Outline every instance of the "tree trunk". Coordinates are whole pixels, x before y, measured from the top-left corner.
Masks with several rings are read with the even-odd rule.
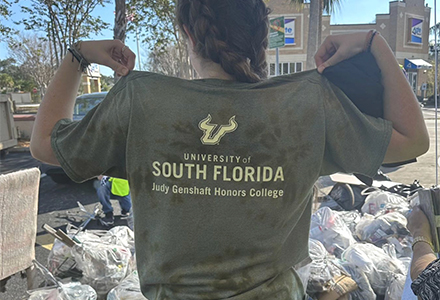
[[[317,44],[317,48],[321,45],[322,41],[322,25],[323,7],[323,1],[321,0],[322,1],[318,1],[319,7],[319,18],[318,29]]]
[[[115,16],[114,35],[114,39],[118,39],[124,43],[125,42],[126,34],[127,21],[126,16],[126,5],[125,0],[115,0]],[[119,79],[119,76],[114,71],[114,80],[115,84]]]
[[[310,0],[309,13],[309,30],[308,37],[307,52],[307,56],[306,69],[309,70],[315,68],[314,56],[318,48],[318,40],[319,34],[318,36],[319,24],[319,13],[320,9],[319,2],[320,0]]]

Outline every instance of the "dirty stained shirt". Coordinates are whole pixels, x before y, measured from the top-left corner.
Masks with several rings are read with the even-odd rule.
[[[390,122],[362,114],[341,91],[314,70],[275,78],[253,84],[213,79],[194,80],[190,81],[146,72],[132,72],[117,83],[104,100],[79,122],[64,119],[58,122],[52,133],[52,147],[62,167],[73,180],[81,182],[101,174],[129,179],[134,210],[136,254],[142,292],[149,300],[156,299],[303,299],[303,287],[293,267],[308,261],[308,240],[314,184],[319,176],[341,171],[374,175],[382,162],[390,139],[392,128]]]

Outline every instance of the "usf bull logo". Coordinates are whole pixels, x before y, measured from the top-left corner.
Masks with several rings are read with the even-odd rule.
[[[206,118],[200,121],[199,127],[204,133],[201,139],[202,144],[207,145],[218,145],[223,136],[236,130],[239,124],[235,121],[235,116],[231,117],[229,121],[229,124],[225,125],[212,124],[209,122],[213,119],[209,113]],[[214,130],[218,127],[219,126],[218,130]]]

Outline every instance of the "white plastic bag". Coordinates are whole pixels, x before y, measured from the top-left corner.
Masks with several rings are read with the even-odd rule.
[[[117,286],[110,291],[107,296],[107,300],[123,300],[127,299],[132,300],[147,300],[142,294],[141,292],[138,274],[137,271],[135,271],[125,279]]]
[[[336,212],[341,219],[347,226],[350,230],[350,232],[354,235],[357,224],[360,222],[361,218],[362,217],[360,212],[356,210],[352,210],[354,211],[340,211]]]
[[[311,221],[310,238],[320,241],[332,255],[335,249],[336,248],[345,249],[356,242],[350,230],[344,222],[337,212],[333,211],[327,207],[322,207],[313,214],[312,215]]]
[[[406,274],[405,267],[398,259],[391,257],[381,249],[372,244],[366,244],[356,243],[348,248],[342,255],[343,260],[349,262],[357,267],[364,272],[369,280],[372,287],[377,294],[384,295],[387,287],[388,287],[395,274]]]
[[[60,287],[48,287],[28,292],[30,295],[29,300],[97,300],[97,295],[94,289],[87,285],[82,285],[77,282],[73,282],[66,284],[60,284]]]
[[[406,279],[406,276],[402,274],[395,274],[394,278],[392,278],[389,286],[387,289],[385,296],[385,300],[401,300],[402,298],[404,288]]]
[[[134,232],[127,226],[117,226],[112,228],[104,234],[101,238],[101,240],[107,243],[122,246],[126,248],[130,249],[131,252],[134,253],[135,246],[134,241]]]
[[[310,273],[309,280],[307,286],[307,293],[311,295],[328,290],[329,288],[328,284],[335,276],[339,276],[343,273],[343,269],[339,265],[335,257],[329,254],[325,248],[320,241],[309,239],[309,254],[312,261],[310,265]]]
[[[361,269],[352,264],[344,261],[341,265],[344,269],[352,278],[356,283],[358,285],[358,289],[349,293],[349,300],[376,300],[376,295],[373,290],[365,273],[361,271]]]
[[[407,220],[401,213],[397,212],[392,212],[387,214],[381,215],[375,218],[368,214],[364,215],[361,220],[356,227],[356,236],[362,241],[366,241],[371,243],[375,243],[385,242],[388,238],[393,236],[396,237],[400,236],[402,237],[410,234],[406,228]]]
[[[375,215],[381,211],[386,209],[388,207],[400,206],[404,206],[408,207],[408,203],[405,198],[397,194],[388,192],[378,189],[371,192],[368,190],[363,191],[363,194],[368,194],[365,200],[365,202],[361,209],[362,213],[367,213],[373,215]]]
[[[72,249],[72,254],[77,264],[78,269],[83,271],[82,283],[92,286],[97,292],[99,296],[107,294],[109,290],[116,286],[132,271],[131,266],[131,259],[132,257],[130,249],[118,245],[101,243],[84,242],[79,246],[74,246]]]

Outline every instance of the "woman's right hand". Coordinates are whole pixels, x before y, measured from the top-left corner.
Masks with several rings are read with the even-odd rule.
[[[102,40],[100,41],[85,41],[81,42],[79,51],[89,63],[97,63],[111,68],[120,76],[124,76],[128,74],[130,70],[134,70],[136,56],[128,47],[118,40]]]
[[[417,206],[415,206],[412,211],[408,217],[408,224],[407,226],[413,237],[420,236],[422,236],[426,238],[431,241],[432,241],[431,230],[429,222],[424,212]]]
[[[331,35],[327,37],[319,48],[315,56],[315,62],[319,73],[322,73],[325,68],[329,66],[332,66],[363,51],[367,41],[366,40],[369,33],[361,32],[363,33],[358,33],[338,35]]]

